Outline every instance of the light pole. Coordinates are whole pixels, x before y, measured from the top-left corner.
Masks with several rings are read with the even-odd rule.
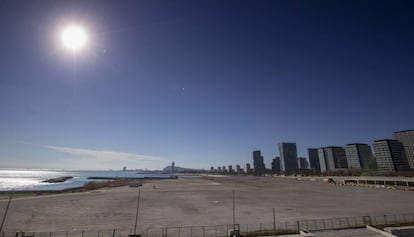
[[[0,235],[2,232],[3,228],[7,214],[12,198],[12,197],[14,193],[14,189],[13,189],[10,195],[7,206],[6,207],[2,222],[0,228]]]

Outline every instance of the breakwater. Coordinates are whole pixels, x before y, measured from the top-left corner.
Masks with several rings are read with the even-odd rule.
[[[45,183],[61,183],[66,181],[70,179],[73,179],[73,176],[62,176],[64,177],[60,177],[48,179],[43,181]]]

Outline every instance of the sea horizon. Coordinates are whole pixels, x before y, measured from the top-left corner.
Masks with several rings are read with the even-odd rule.
[[[165,176],[160,172],[149,171],[147,172],[142,172],[142,170],[67,170],[45,169],[10,169],[0,168],[0,191],[41,191],[62,190],[70,188],[82,187],[85,183],[93,181],[96,182],[108,180],[106,179],[87,179],[90,177],[95,177],[110,178],[114,177],[121,178],[133,178],[156,177]],[[74,177],[63,182],[57,183],[48,183],[43,181],[54,178],[63,177],[66,176]]]

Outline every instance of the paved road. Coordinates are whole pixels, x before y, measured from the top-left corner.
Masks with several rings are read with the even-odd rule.
[[[314,233],[316,237],[384,237],[384,236],[373,231],[369,230],[365,228],[362,228],[358,229],[353,229],[339,230],[325,231],[317,232],[313,232],[313,235]]]

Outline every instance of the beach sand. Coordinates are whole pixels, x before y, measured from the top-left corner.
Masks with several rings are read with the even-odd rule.
[[[231,177],[181,178],[174,180],[157,180],[147,181],[141,189],[138,230],[144,231],[148,228],[168,226],[187,226],[194,225],[198,226],[232,224],[232,189],[236,194],[236,223],[247,224],[271,223],[273,217],[272,208],[275,208],[277,221],[339,217],[409,213],[414,213],[414,191],[406,191],[331,185],[322,182],[300,181],[290,178],[281,178],[242,176]],[[78,193],[69,193],[16,198],[12,201],[4,228],[4,232],[27,231],[45,232],[61,230],[63,231],[80,230],[121,229],[129,231],[134,227],[138,189],[125,186]],[[0,203],[0,215],[4,212],[8,200],[2,199]]]

